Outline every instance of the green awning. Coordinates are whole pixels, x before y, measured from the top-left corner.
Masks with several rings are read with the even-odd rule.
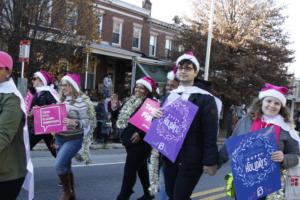
[[[153,78],[157,83],[161,83],[162,84],[166,83],[167,79],[167,75],[168,71],[166,68],[166,66],[156,66],[143,64],[137,63],[135,79],[137,80],[143,77],[144,76],[149,76]]]

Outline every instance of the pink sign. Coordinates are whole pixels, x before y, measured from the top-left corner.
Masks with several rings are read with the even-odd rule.
[[[153,110],[159,108],[161,104],[151,99],[147,98],[144,102],[143,104],[137,112],[130,118],[128,122],[132,124],[146,133],[149,129],[152,121],[153,116],[152,114]]]
[[[29,90],[26,95],[25,99],[26,113],[29,113],[32,102],[34,96],[33,95]]]
[[[36,135],[52,133],[57,133],[65,131],[67,131],[67,127],[63,124],[63,120],[67,117],[67,113],[65,104],[55,104],[51,105],[42,107],[34,108],[33,112],[34,118],[34,127],[35,133]]]

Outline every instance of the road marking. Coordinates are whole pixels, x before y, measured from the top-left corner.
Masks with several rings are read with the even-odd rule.
[[[220,193],[222,194],[218,194],[210,196],[206,198],[202,198],[198,200],[215,200],[228,196],[224,193]]]
[[[79,167],[88,167],[95,166],[99,166],[114,165],[123,164],[126,162],[116,162],[112,163],[98,163],[85,165],[85,164],[72,165],[72,167],[76,168]]]
[[[225,187],[217,187],[219,188],[215,188],[208,190],[206,190],[201,192],[193,193],[191,196],[191,198],[199,197],[202,196],[213,193],[223,191],[225,191]]]

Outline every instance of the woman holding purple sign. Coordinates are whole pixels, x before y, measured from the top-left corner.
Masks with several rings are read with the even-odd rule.
[[[300,139],[298,134],[294,130],[292,122],[290,116],[290,114],[286,107],[286,95],[289,90],[285,87],[281,87],[266,83],[263,89],[259,93],[258,99],[254,100],[252,105],[249,110],[248,115],[243,118],[239,120],[235,128],[231,137],[248,133],[252,131],[256,131],[270,126],[275,126],[275,136],[277,145],[279,150],[272,153],[271,158],[274,162],[280,163],[281,167],[286,169],[297,165],[300,152],[299,147]],[[221,149],[219,153],[219,165],[221,166],[223,163],[228,161],[228,157],[225,145]],[[260,198],[265,199],[266,197]]]
[[[60,199],[63,200],[71,200],[75,199],[74,184],[74,177],[71,168],[71,160],[81,148],[83,140],[84,133],[84,129],[89,127],[89,123],[88,106],[82,98],[83,94],[80,89],[80,75],[76,74],[66,74],[61,80],[61,102],[65,102],[68,116],[64,119],[64,123],[67,125],[68,131],[64,132],[60,134],[56,134],[55,139],[57,150],[57,155],[55,163],[56,170],[59,177],[63,185],[63,193]]]
[[[153,95],[156,91],[156,82],[152,78],[148,77],[144,77],[136,81],[136,85],[134,90],[134,94],[127,100],[121,109],[116,124],[119,129],[123,129],[121,134],[121,138],[122,142],[126,149],[127,155],[124,170],[124,172],[121,190],[116,200],[129,200],[130,195],[133,193],[133,188],[135,184],[136,180],[137,173],[143,186],[144,195],[137,200],[150,200],[154,198],[154,196],[150,195],[148,189],[150,185],[149,179],[149,175],[147,167],[147,159],[150,155],[151,149],[150,145],[143,141],[146,132],[144,132],[128,122],[129,118],[135,114],[139,109],[147,98],[153,98]]]

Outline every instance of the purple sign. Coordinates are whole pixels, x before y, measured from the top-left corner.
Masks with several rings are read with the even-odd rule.
[[[192,103],[188,101],[182,100],[181,98],[177,98],[176,100],[164,107],[163,115],[161,118],[153,120],[150,128],[144,139],[148,143],[154,148],[164,155],[174,163],[183,143],[186,135],[198,109],[198,107]]]
[[[34,119],[34,126],[35,134],[37,135],[51,133],[57,133],[62,132],[67,130],[67,128],[63,123],[63,119],[67,117],[66,107],[65,104],[54,104],[48,106],[35,108],[33,111]]]

